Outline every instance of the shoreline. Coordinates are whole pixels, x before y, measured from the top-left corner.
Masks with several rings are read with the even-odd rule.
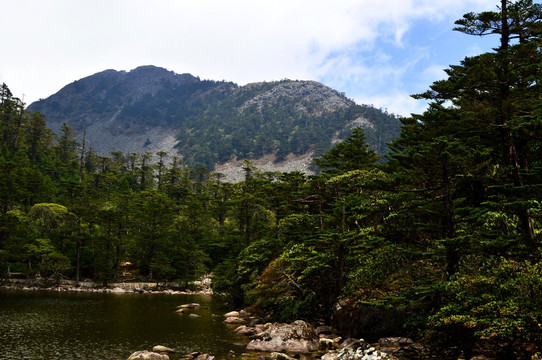
[[[58,285],[55,280],[45,279],[7,279],[0,282],[0,290],[39,291],[70,292],[105,293],[124,294],[160,294],[183,295],[213,295],[213,291],[205,280],[198,282],[196,290],[187,289],[176,283],[142,282],[122,282],[110,283],[105,287],[97,283],[90,281],[83,281],[77,282],[73,280],[67,280],[61,279]]]

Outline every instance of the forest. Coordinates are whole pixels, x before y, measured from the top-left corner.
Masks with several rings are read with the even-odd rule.
[[[129,262],[130,270],[141,278],[185,282],[212,271],[214,292],[225,293],[237,308],[251,306],[278,321],[304,320],[330,322],[347,334],[371,340],[380,336],[411,336],[435,347],[452,347],[467,358],[483,349],[494,352],[499,359],[539,359],[542,355],[542,202],[542,6],[529,0],[502,1],[498,11],[469,13],[456,22],[456,30],[471,36],[493,36],[497,41],[494,51],[466,58],[446,70],[447,78],[433,83],[429,90],[414,97],[429,102],[426,112],[402,119],[402,132],[390,145],[392,151],[383,161],[368,145],[360,127],[314,162],[321,172],[310,176],[300,173],[261,173],[246,160],[243,182],[227,183],[207,169],[186,167],[180,158],[168,158],[160,152],[158,164],[150,164],[150,154],[112,154],[108,157],[99,156],[77,142],[70,128],[64,125],[57,136],[47,129],[44,115],[28,112],[4,83],[0,93],[0,259],[2,276],[9,272],[76,279],[92,278],[105,284],[118,278]]]

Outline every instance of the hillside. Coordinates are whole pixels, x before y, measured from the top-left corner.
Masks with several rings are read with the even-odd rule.
[[[86,128],[86,141],[98,154],[107,155],[113,151],[136,153],[166,151],[170,156],[181,155],[187,165],[211,168],[218,167],[227,172],[237,160],[250,159],[258,163],[271,163],[270,170],[281,170],[279,164],[288,167],[292,159],[305,159],[295,169],[307,171],[314,157],[324,152],[338,141],[345,138],[354,127],[362,126],[371,147],[381,154],[387,153],[386,144],[399,134],[399,122],[396,117],[366,105],[358,105],[333,89],[314,81],[285,81],[256,83],[240,86],[231,82],[202,80],[189,74],[178,74],[155,66],[142,66],[128,72],[107,70],[71,83],[55,94],[30,105],[27,110],[45,113],[49,127],[56,131],[65,122],[81,137]]]

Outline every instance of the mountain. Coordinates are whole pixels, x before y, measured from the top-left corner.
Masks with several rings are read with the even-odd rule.
[[[255,83],[240,86],[232,82],[204,80],[189,74],[178,74],[156,66],[142,66],[128,72],[124,71],[106,70],[71,83],[55,94],[31,104],[28,109],[46,114],[48,126],[56,132],[64,122],[82,137],[85,128],[87,142],[98,154],[107,155],[111,152],[135,153],[164,151],[171,156],[181,156],[187,165],[202,166],[228,173],[239,169],[234,165],[244,159],[251,159],[254,164],[265,170],[296,170],[309,171],[314,158],[348,135],[353,128],[360,126],[364,128],[369,145],[382,155],[388,152],[386,144],[398,135],[400,126],[397,117],[370,106],[357,104],[340,93],[318,82],[291,80]]]

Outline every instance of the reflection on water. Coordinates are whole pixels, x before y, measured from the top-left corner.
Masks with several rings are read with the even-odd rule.
[[[209,353],[223,359],[232,350],[239,354],[244,350],[244,346],[234,345],[244,341],[236,336],[223,323],[223,317],[212,316],[230,310],[208,296],[188,295],[144,294],[112,294],[0,291],[0,357],[5,360],[26,359],[38,360],[61,359],[102,360],[107,359],[127,359],[131,353],[140,350],[151,350],[154,345],[162,345],[177,349],[181,355],[195,351]],[[177,305],[190,302],[199,302],[203,307],[191,311],[202,317],[195,318],[175,313]]]

